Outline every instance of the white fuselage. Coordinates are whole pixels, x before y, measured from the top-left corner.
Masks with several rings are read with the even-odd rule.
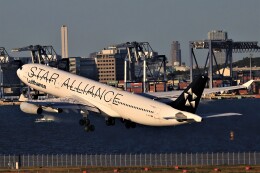
[[[140,96],[124,91],[119,90],[115,88],[89,79],[47,66],[38,64],[27,64],[17,71],[19,78],[27,85],[37,90],[59,97],[72,97],[79,98],[97,107],[101,112],[110,117],[121,118],[141,124],[153,126],[162,126],[177,125],[187,123],[186,121],[180,122],[173,118],[171,119],[166,119],[163,117],[175,117],[176,114],[180,112],[189,118],[191,118],[198,122],[201,122],[201,117],[195,114],[175,109],[165,104]]]

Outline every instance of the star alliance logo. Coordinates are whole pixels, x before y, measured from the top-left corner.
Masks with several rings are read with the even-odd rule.
[[[192,106],[194,109],[196,104],[195,100],[197,97],[197,95],[192,92],[192,88],[191,88],[186,92],[188,93],[184,93],[184,97],[186,101],[185,106]],[[188,99],[191,98],[191,100]],[[189,97],[190,96],[192,97]]]

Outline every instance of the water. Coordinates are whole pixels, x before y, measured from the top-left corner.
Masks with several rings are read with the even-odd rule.
[[[174,153],[179,152],[237,152],[260,151],[260,110],[260,99],[242,99],[240,100],[226,100],[202,101],[200,105],[197,114],[204,115],[232,112],[242,113],[244,116],[239,116],[216,118],[207,119],[201,123],[196,123],[172,127],[151,127],[139,125],[134,129],[126,129],[120,121],[116,121],[116,126],[106,126],[104,118],[96,115],[90,116],[91,122],[95,125],[96,129],[93,133],[86,133],[81,126],[77,124],[82,115],[75,113],[64,113],[56,115],[56,121],[52,123],[35,123],[36,116],[31,116],[20,111],[19,106],[0,106],[0,154],[63,154],[78,153],[82,154],[129,153],[163,153],[170,152]],[[230,131],[234,131],[234,140],[230,141]]]

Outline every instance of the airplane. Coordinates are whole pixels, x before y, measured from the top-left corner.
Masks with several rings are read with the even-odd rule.
[[[136,124],[140,124],[150,126],[172,126],[185,124],[195,122],[200,122],[204,119],[195,113],[200,101],[201,96],[209,77],[201,75],[195,80],[181,93],[177,99],[166,104],[159,101],[125,91],[103,84],[99,82],[48,66],[39,64],[25,64],[17,70],[17,74],[21,81],[33,89],[58,97],[44,100],[31,100],[25,101],[20,104],[20,108],[23,112],[31,114],[41,114],[43,110],[51,112],[61,112],[68,109],[77,110],[84,116],[79,122],[80,125],[84,126],[85,131],[90,132],[95,130],[95,126],[91,124],[89,118],[88,119],[89,112],[95,112],[104,116],[106,120],[106,124],[109,126],[115,125],[115,119],[121,119],[127,128],[135,128]]]
[[[152,99],[157,100],[161,102],[166,103],[176,100],[180,95],[183,92],[180,90],[174,90],[176,91],[158,92],[140,93],[140,95],[151,98]],[[254,81],[255,80],[249,80],[249,81],[241,85],[233,86],[224,87],[212,88],[205,88],[203,92],[203,95],[205,95],[213,93],[222,93],[233,90],[244,89],[248,89],[250,86]]]

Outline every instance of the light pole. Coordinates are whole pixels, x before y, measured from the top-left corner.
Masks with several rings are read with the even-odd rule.
[[[252,60],[253,54],[250,54],[250,80],[252,80]]]
[[[3,71],[1,67],[0,68],[0,98],[4,97],[3,96]]]

